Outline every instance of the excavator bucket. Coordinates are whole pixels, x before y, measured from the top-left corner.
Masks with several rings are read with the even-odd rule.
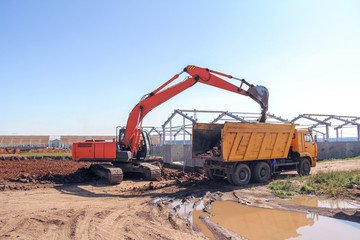
[[[267,109],[268,107],[268,101],[269,93],[266,87],[257,85],[258,86],[253,86],[249,87],[248,92],[250,95],[250,97],[260,104],[262,107]]]
[[[257,86],[253,86],[249,87],[248,92],[250,97],[261,105],[262,109],[262,115],[259,121],[261,122],[265,122],[266,118],[266,114],[268,107],[268,103],[269,93],[266,87],[258,85]]]

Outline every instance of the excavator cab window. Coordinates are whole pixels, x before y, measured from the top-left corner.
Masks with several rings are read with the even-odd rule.
[[[143,130],[142,132],[142,136],[144,141],[144,146],[147,150],[146,152],[146,156],[150,156],[151,150],[149,135],[146,131]]]
[[[144,138],[142,133],[140,136],[140,137],[138,149],[138,151],[141,151],[143,149],[144,145]]]
[[[125,134],[125,129],[123,128],[122,127],[119,131],[119,142],[122,142],[124,138]]]
[[[124,139],[125,135],[125,128],[121,128],[119,131],[117,146],[117,151],[119,152],[123,150],[124,144],[122,144],[122,140]]]
[[[149,158],[151,149],[150,145],[148,133],[144,130],[141,133],[139,144],[139,147],[136,156],[138,161],[139,160]]]

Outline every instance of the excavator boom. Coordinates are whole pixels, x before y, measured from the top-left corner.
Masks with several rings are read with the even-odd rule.
[[[216,87],[250,97],[262,107],[262,114],[259,122],[265,122],[266,118],[266,114],[268,107],[268,98],[269,94],[267,89],[263,86],[254,86],[243,79],[239,79],[232,76],[204,68],[201,68],[193,65],[189,65],[180,73],[176,75],[157,89],[143,97],[141,101],[134,107],[129,116],[126,127],[124,139],[123,137],[122,142],[126,149],[131,149],[132,154],[135,155],[139,144],[141,132],[141,127],[142,121],[146,114],[159,105],[183,91],[189,88],[198,82]],[[180,76],[184,72],[188,73],[190,76],[183,81],[171,87],[164,89],[164,88]],[[221,78],[217,75],[231,79],[239,80],[241,82],[239,87]],[[242,87],[245,85],[247,86],[247,91]]]

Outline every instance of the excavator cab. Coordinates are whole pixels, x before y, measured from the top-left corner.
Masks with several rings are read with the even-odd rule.
[[[116,133],[117,133],[116,137],[117,145],[117,149],[118,153],[120,150],[121,152],[124,147],[124,144],[123,146],[122,142],[125,136],[125,128],[118,126],[116,129]]]
[[[151,148],[150,143],[149,136],[147,132],[148,131],[142,130],[140,137],[140,142],[137,153],[136,154],[136,159],[139,160],[144,160],[148,159],[151,153]]]
[[[136,160],[144,160],[148,159],[151,153],[151,148],[149,136],[147,132],[147,131],[142,129],[141,134],[140,133],[139,145],[135,154]],[[123,143],[123,141],[125,137],[125,128],[121,128],[116,132],[118,132],[117,139],[118,140],[117,145],[117,151],[118,153],[126,151],[125,146]]]

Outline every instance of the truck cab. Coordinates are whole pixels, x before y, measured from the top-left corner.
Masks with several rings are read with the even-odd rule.
[[[297,154],[298,154],[298,157],[303,158],[309,158],[312,164],[312,167],[315,167],[316,165],[317,147],[316,142],[315,142],[311,132],[307,129],[295,129],[294,132],[291,144],[292,151]]]

